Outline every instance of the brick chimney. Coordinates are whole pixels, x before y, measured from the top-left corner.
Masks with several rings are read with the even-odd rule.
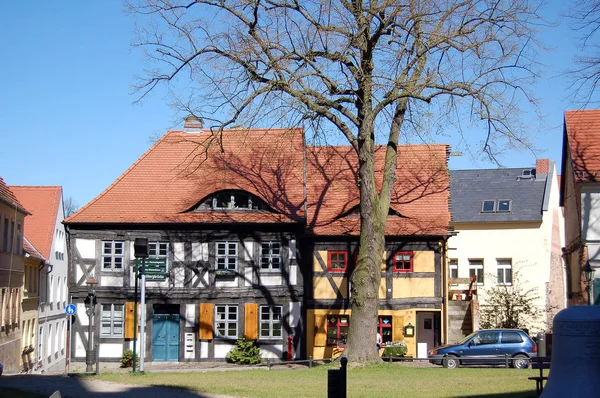
[[[549,159],[537,159],[536,162],[536,174],[547,174],[549,171]]]
[[[193,115],[190,115],[186,117],[184,122],[183,131],[187,133],[199,133],[203,131],[203,127],[202,120],[197,117]]]

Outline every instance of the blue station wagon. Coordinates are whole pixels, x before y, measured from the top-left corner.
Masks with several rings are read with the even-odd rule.
[[[428,352],[428,357],[430,362],[437,365],[444,365],[450,368],[455,368],[461,365],[493,365],[504,364],[508,355],[510,365],[516,368],[527,368],[531,358],[537,356],[537,346],[527,333],[519,329],[495,329],[491,330],[483,330],[472,333],[461,341],[453,345],[445,345],[436,347]]]

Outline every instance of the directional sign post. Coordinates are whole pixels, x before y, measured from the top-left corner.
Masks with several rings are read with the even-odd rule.
[[[71,304],[73,303],[66,305],[65,311],[67,315],[71,316],[76,314],[76,308],[75,304]]]

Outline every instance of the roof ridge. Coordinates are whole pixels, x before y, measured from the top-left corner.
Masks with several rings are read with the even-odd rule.
[[[171,130],[166,133],[156,142],[138,158],[135,162],[103,191],[93,199],[73,214],[65,219],[64,221],[70,221],[71,219],[76,217],[79,213],[93,205],[96,202],[105,195],[119,182],[136,167],[141,160],[147,157],[151,151],[153,151],[161,142],[165,140],[167,136],[171,135],[174,131]]]

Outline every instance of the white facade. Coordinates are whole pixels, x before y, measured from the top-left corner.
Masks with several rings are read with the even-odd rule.
[[[37,362],[36,371],[49,372],[56,372],[63,371],[66,366],[66,347],[68,320],[65,311],[66,306],[69,302],[68,297],[68,259],[66,231],[62,223],[64,216],[63,203],[60,199],[58,208],[50,252],[50,256],[47,260],[47,264],[40,273],[40,302],[38,314],[39,318],[38,333],[41,337],[38,343]]]
[[[457,234],[449,239],[448,264],[450,277],[469,278],[472,274],[471,268],[478,269],[476,273],[483,273],[483,282],[476,285],[480,308],[486,305],[486,290],[502,285],[510,279],[517,279],[522,292],[534,288],[533,294],[539,297],[533,304],[539,309],[540,317],[526,322],[532,335],[539,331],[550,330],[554,314],[566,306],[566,282],[561,250],[564,245],[564,219],[562,210],[559,206],[559,187],[553,162],[551,165],[544,199],[541,222],[500,222],[454,223]],[[468,289],[468,284],[459,286],[450,286],[450,290]],[[453,275],[452,269],[457,266],[458,272]]]

